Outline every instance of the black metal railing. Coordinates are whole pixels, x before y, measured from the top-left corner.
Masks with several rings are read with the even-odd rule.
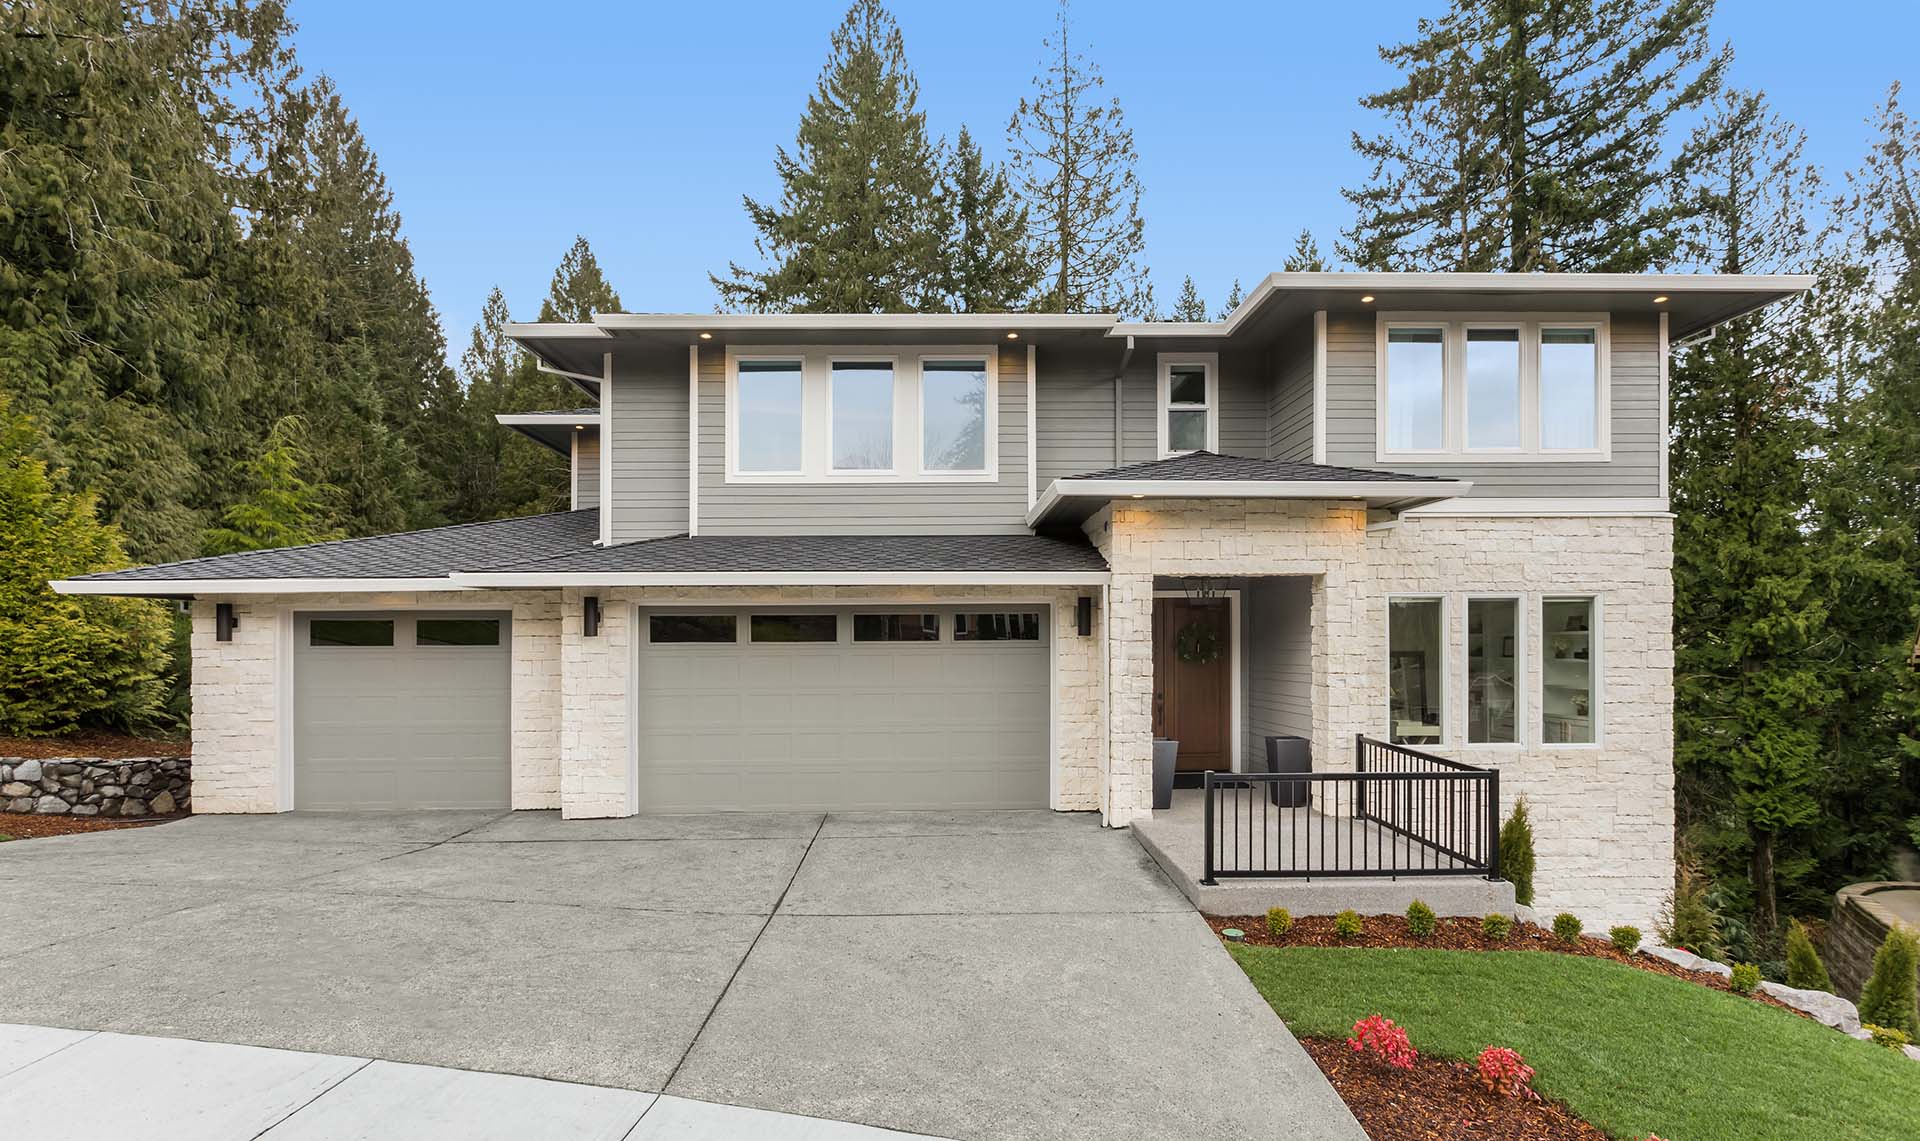
[[[1362,736],[1356,738],[1355,770],[1350,772],[1272,773],[1205,772],[1203,778],[1205,884],[1226,878],[1476,875],[1499,879],[1499,773]]]

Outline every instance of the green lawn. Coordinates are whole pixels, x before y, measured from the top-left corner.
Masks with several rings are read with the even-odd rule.
[[[1420,1051],[1470,1060],[1488,1044],[1516,1048],[1538,1071],[1534,1086],[1619,1138],[1641,1138],[1653,1131],[1669,1141],[1832,1141],[1920,1136],[1920,1063],[1761,1004],[1607,960],[1539,953],[1242,947],[1229,948],[1264,997],[1299,1036],[1346,1037],[1354,1020],[1378,1011],[1402,1025]]]

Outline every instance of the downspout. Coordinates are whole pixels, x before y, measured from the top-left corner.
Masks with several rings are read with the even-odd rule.
[[[1133,335],[1128,335],[1126,339],[1122,356],[1114,376],[1114,422],[1113,426],[1114,466],[1118,467],[1124,465],[1123,446],[1123,378],[1134,351],[1135,341]]]

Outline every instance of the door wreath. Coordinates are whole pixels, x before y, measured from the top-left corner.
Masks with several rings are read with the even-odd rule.
[[[1177,656],[1181,661],[1191,664],[1209,664],[1218,660],[1221,655],[1220,636],[1214,623],[1194,619],[1177,630],[1175,650]]]

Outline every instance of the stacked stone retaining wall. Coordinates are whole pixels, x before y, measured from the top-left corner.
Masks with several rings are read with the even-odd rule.
[[[191,758],[183,757],[92,758],[0,758],[0,811],[54,815],[135,817],[189,811],[191,792]]]

